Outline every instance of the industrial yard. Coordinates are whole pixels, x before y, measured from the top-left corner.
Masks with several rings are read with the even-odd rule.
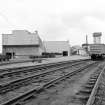
[[[0,105],[105,105],[105,14],[105,0],[43,0],[1,0],[0,3]]]
[[[92,105],[91,102],[95,104],[95,98],[97,98],[97,93],[98,95],[100,90],[103,86],[104,82],[103,78],[104,68],[105,63],[102,61],[92,61],[87,57],[81,57],[81,59],[74,56],[74,59],[70,60],[70,58],[66,58],[64,61],[60,59],[60,60],[56,62],[52,61],[45,63],[27,66],[9,67],[11,64],[8,64],[8,68],[2,68],[3,65],[1,65],[0,76],[0,104],[3,105],[79,105],[83,104],[88,105]],[[12,64],[12,65],[16,65],[14,64],[16,63]],[[102,102],[104,103],[104,99]],[[98,85],[101,84],[103,85]],[[94,102],[93,100],[94,97]]]
[[[94,43],[92,44],[83,44],[82,48],[77,46],[72,48],[71,48],[68,41],[54,41],[42,42],[36,30],[35,33],[31,33],[25,30],[15,30],[10,34],[3,34],[3,51],[1,55],[0,62],[0,105],[104,105],[104,88],[105,80],[104,82],[105,65],[104,54],[105,56],[104,44],[101,44],[101,37],[102,33],[98,32],[93,34]],[[19,40],[19,35],[24,35],[22,36],[24,40]],[[86,38],[86,43],[87,41],[87,36]],[[18,40],[18,43],[14,43],[17,42]]]
[[[86,43],[81,47],[76,46],[71,48],[69,42],[70,41],[49,41],[43,42],[39,36],[38,31],[36,31],[32,33],[26,30],[14,30],[13,29],[12,34],[3,34],[3,51],[0,57],[0,105],[104,105],[104,91],[105,85],[104,87],[105,81],[104,82],[105,66],[105,56],[104,44],[101,44],[101,38],[102,34],[101,32],[97,32],[93,33],[93,40],[94,40],[93,44],[88,44],[87,41],[87,35],[86,38]]]

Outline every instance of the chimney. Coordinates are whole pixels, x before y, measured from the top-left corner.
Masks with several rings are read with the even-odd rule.
[[[97,32],[93,33],[93,38],[94,44],[101,44],[101,39],[102,33],[100,32]]]

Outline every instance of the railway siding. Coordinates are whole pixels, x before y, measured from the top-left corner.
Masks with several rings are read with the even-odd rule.
[[[31,82],[36,80],[34,79],[37,79],[41,77],[42,76],[46,76],[48,74],[54,73],[55,72],[63,70],[61,69],[66,69],[72,67],[72,66],[76,66],[83,63],[84,62],[76,62],[78,63],[74,63],[72,64],[67,66],[67,65],[60,66],[60,68],[58,65],[58,68],[53,68],[50,70],[37,74],[33,74],[29,76],[26,77],[26,76],[22,78],[18,79],[14,80],[16,79],[9,81],[11,82],[4,82],[1,84],[0,93],[4,93],[5,92],[13,89],[18,87],[19,86],[23,86],[28,83],[33,83]]]
[[[53,85],[60,81],[62,81],[62,80],[67,78],[78,73],[79,72],[80,72],[85,69],[91,66],[92,65],[94,64],[92,63],[90,64],[89,64],[86,66],[81,68],[80,66],[80,69],[67,74],[61,77],[55,79],[51,81],[46,84],[45,84],[42,86],[36,89],[31,90],[31,91],[24,94],[16,98],[12,99],[7,102],[5,102],[1,105],[11,105],[13,103],[21,104],[21,102],[25,101],[23,100],[28,100],[26,99],[34,96],[38,93],[44,89],[48,88]]]
[[[104,68],[100,74],[97,80],[92,92],[88,101],[86,105],[104,105],[105,103],[105,66]]]
[[[102,84],[102,81],[103,81],[103,74],[104,74],[104,76],[105,76],[105,67],[101,70],[101,73],[98,71],[97,74],[94,75],[90,78],[90,80],[91,81],[90,84],[94,88],[92,89],[91,93],[87,102],[86,105],[102,105],[98,103],[98,104],[96,103],[97,102],[97,93],[98,93],[99,89],[100,86],[102,86],[101,84]],[[101,99],[100,101],[102,101],[102,99],[100,98],[101,96],[99,96],[99,94],[98,94],[98,99]],[[103,91],[103,89],[101,88],[101,91]],[[93,83],[94,87],[91,84]],[[89,88],[92,88],[88,86]],[[97,81],[95,82],[95,80]],[[100,69],[101,69],[101,68]],[[105,78],[105,77],[104,77]],[[105,81],[104,81],[105,82]],[[105,83],[104,83],[105,84]],[[95,84],[95,85],[94,84]],[[102,93],[102,92],[101,92]],[[94,104],[95,103],[95,104]]]

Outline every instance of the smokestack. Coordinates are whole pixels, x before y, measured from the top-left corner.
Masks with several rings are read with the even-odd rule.
[[[102,33],[100,32],[97,32],[93,33],[93,38],[94,44],[101,44],[101,39]]]

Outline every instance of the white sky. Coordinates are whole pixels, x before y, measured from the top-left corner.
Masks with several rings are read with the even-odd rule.
[[[85,42],[85,37],[87,33],[88,37],[89,43],[92,43],[93,42],[92,33],[95,32],[100,32],[100,30],[103,34],[102,38],[102,42],[105,43],[105,0],[0,0],[0,34],[4,33],[8,33],[10,32],[14,29],[26,29],[32,32],[36,30],[38,30],[41,38],[46,41],[47,40],[69,40],[71,45],[80,45]]]

